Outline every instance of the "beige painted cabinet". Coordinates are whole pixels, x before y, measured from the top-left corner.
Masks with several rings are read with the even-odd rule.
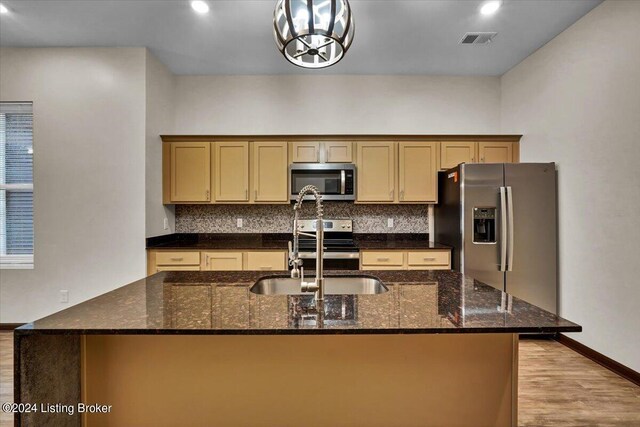
[[[214,158],[214,176],[215,198],[216,202],[249,202],[249,142],[216,142],[214,145],[215,149]]]
[[[377,202],[387,203],[395,201],[396,155],[397,144],[393,142],[357,142],[356,146],[357,158],[356,162],[357,166],[357,202]]]
[[[478,145],[478,151],[480,163],[510,163],[514,161],[513,150],[513,143],[509,142],[480,142]]]
[[[398,201],[401,203],[437,202],[437,142],[399,142],[399,193]]]
[[[474,142],[462,141],[444,141],[440,143],[440,169],[444,170],[452,168],[461,163],[475,163],[477,158],[477,152],[478,144]]]
[[[446,249],[431,249],[419,251],[406,251],[398,250],[380,251],[370,250],[362,251],[360,255],[362,270],[446,270],[450,269],[450,250]]]
[[[320,143],[318,142],[300,141],[302,142],[291,142],[291,153],[292,159],[290,160],[294,163],[315,163],[320,161],[319,157]]]
[[[285,252],[281,251],[251,251],[246,253],[246,259],[245,270],[271,270],[276,271],[286,270],[285,259]]]
[[[207,142],[197,142],[195,143],[171,143],[170,147],[171,155],[170,182],[170,198],[171,202],[206,202],[211,200],[211,143]]]
[[[291,148],[291,163],[353,163],[353,143],[350,141],[326,141],[322,142],[302,141],[290,142]]]
[[[202,252],[202,262],[201,271],[239,271],[243,270],[243,252],[224,252],[216,251],[214,252]]]
[[[289,203],[288,190],[288,165],[287,142],[253,142],[252,155],[253,190],[252,201],[257,202],[270,202]]]

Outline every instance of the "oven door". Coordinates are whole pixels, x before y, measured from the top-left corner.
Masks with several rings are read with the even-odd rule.
[[[323,270],[359,270],[359,252],[325,252],[324,255]],[[303,263],[302,265],[305,270],[305,276],[310,276],[315,274],[316,262],[317,256],[315,252],[300,252],[299,256]]]
[[[299,193],[305,186],[312,185],[316,187],[322,195],[324,200],[355,200],[355,166],[352,164],[291,164],[290,169],[291,181],[290,200],[296,200]],[[305,200],[313,199],[313,195],[306,195]]]

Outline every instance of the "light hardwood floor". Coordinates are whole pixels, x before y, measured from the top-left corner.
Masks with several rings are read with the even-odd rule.
[[[536,427],[556,426],[567,427],[607,426],[616,427],[640,427],[640,387],[622,378],[560,344],[550,340],[526,340],[520,342],[519,409],[519,426]],[[0,336],[0,402],[13,401],[13,343],[12,332],[1,331]],[[0,413],[0,426],[12,426],[12,418],[10,414]]]

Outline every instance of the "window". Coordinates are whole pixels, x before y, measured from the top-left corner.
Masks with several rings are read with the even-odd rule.
[[[33,268],[34,236],[33,221],[33,116],[31,103],[18,103],[0,102],[0,268]]]

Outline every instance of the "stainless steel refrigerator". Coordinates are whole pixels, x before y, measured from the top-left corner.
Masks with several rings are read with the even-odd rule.
[[[435,209],[435,241],[453,247],[452,268],[464,274],[554,313],[557,313],[557,221],[556,172],[554,163],[520,163],[516,164],[462,164],[445,172],[439,172],[439,202]]]

